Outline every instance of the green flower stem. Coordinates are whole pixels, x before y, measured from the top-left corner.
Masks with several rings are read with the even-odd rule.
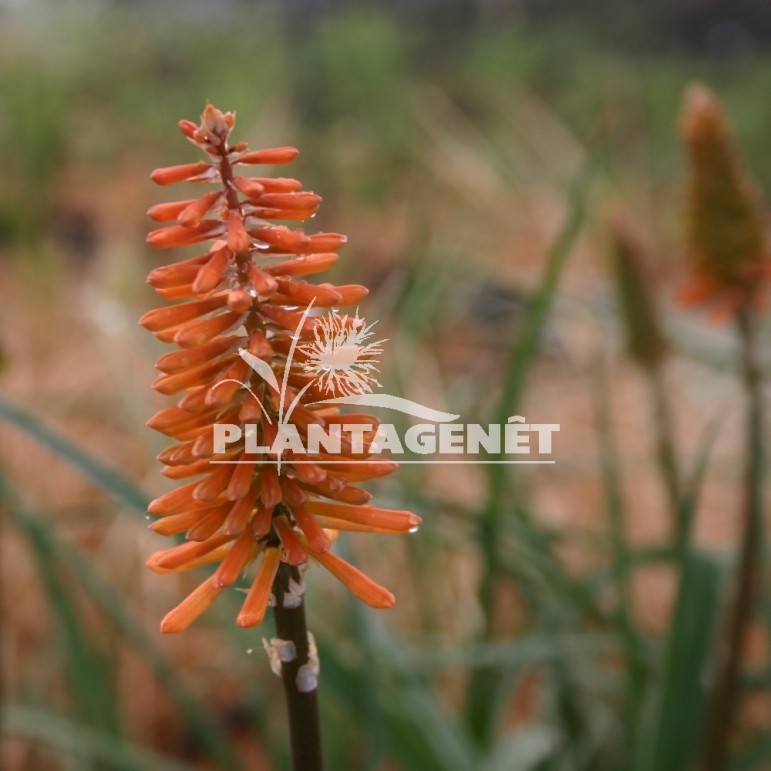
[[[290,593],[290,580],[300,584],[301,578],[297,568],[281,562],[273,586],[276,603],[274,609],[277,638],[293,642],[296,654],[293,659],[282,663],[281,673],[287,704],[293,771],[323,771],[323,764],[321,736],[317,692],[316,687],[309,691],[301,691],[298,685],[298,675],[302,667],[310,662],[311,655],[303,600],[297,607],[284,607],[284,596]]]
[[[747,396],[747,455],[744,481],[745,489],[742,542],[740,548],[735,592],[726,630],[726,637],[714,692],[705,748],[704,771],[725,771],[728,767],[730,734],[735,725],[739,698],[739,676],[742,656],[757,590],[762,539],[763,435],[764,412],[761,369],[759,364],[755,323],[750,311],[743,311],[738,318],[742,349],[743,380]]]

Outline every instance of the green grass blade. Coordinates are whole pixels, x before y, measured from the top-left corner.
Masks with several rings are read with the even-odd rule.
[[[71,572],[91,599],[98,607],[124,641],[133,646],[161,684],[176,707],[191,736],[195,736],[209,756],[217,761],[219,771],[239,771],[240,765],[236,759],[228,739],[212,718],[189,693],[178,677],[173,666],[149,638],[141,624],[127,606],[123,597],[104,580],[74,547],[63,544],[43,518],[23,508],[6,482],[0,476],[0,492],[10,504],[9,508],[12,519],[28,540],[32,537],[42,544],[48,553]]]
[[[21,738],[46,745],[63,754],[77,757],[83,762],[98,764],[102,767],[124,771],[194,771],[194,767],[121,741],[114,736],[86,727],[81,723],[61,717],[47,711],[17,706],[4,706],[0,712],[1,731],[7,736]]]
[[[531,366],[536,356],[541,336],[545,327],[562,274],[585,221],[590,184],[594,177],[598,158],[594,154],[574,184],[565,220],[547,256],[545,272],[539,286],[526,311],[519,339],[514,347],[506,369],[502,394],[496,410],[496,422],[506,424],[507,420],[518,408]],[[483,554],[484,571],[479,588],[480,601],[487,620],[488,637],[493,625],[492,615],[494,586],[499,572],[498,543],[499,521],[506,504],[507,466],[500,464],[486,466],[488,473],[487,500],[479,522],[479,538]],[[497,720],[490,709],[500,700],[491,697],[498,682],[498,674],[493,670],[478,670],[472,679],[467,694],[467,723],[473,735],[482,746],[489,745]]]
[[[655,706],[651,726],[652,732],[645,740],[638,742],[640,764],[636,767],[648,771],[682,771],[691,767],[701,742],[707,705],[707,694],[703,680],[704,673],[708,667],[713,650],[714,631],[718,615],[720,591],[723,571],[718,563],[708,555],[691,550],[685,558],[683,575],[666,652],[660,689],[653,699]]]
[[[140,511],[145,511],[149,498],[132,482],[90,455],[71,442],[48,428],[34,416],[21,408],[0,398],[0,416],[51,449],[58,455],[71,463],[103,489],[125,504]]]

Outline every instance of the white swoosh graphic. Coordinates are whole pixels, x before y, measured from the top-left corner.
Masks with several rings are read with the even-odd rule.
[[[459,419],[460,415],[439,411],[413,401],[400,397],[384,394],[363,394],[347,397],[339,397],[313,402],[314,405],[333,404],[342,404],[358,406],[377,407],[396,410],[426,420],[436,422],[450,422]]]

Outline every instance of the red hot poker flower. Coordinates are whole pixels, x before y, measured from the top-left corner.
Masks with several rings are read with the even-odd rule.
[[[739,310],[758,303],[771,274],[771,263],[756,190],[743,163],[721,107],[711,92],[704,85],[692,85],[686,93],[681,122],[683,142],[688,155],[689,171],[687,206],[688,222],[689,278],[680,293],[680,300],[687,305],[709,304],[712,317],[718,320],[733,316]]]
[[[252,580],[236,622],[242,626],[257,626],[264,617],[280,561],[297,566],[310,558],[324,566],[357,596],[372,607],[389,607],[395,596],[329,550],[338,530],[401,534],[417,527],[421,519],[411,512],[380,509],[369,505],[370,495],[355,483],[393,472],[397,464],[367,456],[378,420],[368,415],[345,415],[345,423],[368,424],[373,430],[363,433],[363,449],[343,444],[343,454],[286,452],[281,458],[270,452],[281,416],[304,441],[311,425],[327,427],[341,424],[337,407],[312,404],[331,396],[308,375],[303,345],[312,350],[324,319],[334,318],[336,326],[355,326],[362,321],[334,315],[310,316],[301,307],[329,308],[355,304],[368,293],[362,286],[315,285],[301,279],[334,265],[346,237],[329,233],[309,234],[274,222],[307,220],[322,201],[294,179],[236,175],[238,168],[290,163],[299,153],[289,146],[250,152],[245,143],[228,144],[236,116],[208,105],[199,124],[181,120],[181,132],[205,154],[208,160],[158,169],[150,177],[161,186],[186,181],[217,185],[217,189],[196,198],[155,205],[147,213],[163,226],[149,233],[148,241],[160,250],[210,241],[208,252],[152,270],[147,280],[164,299],[178,302],[147,312],[139,322],[164,342],[177,344],[178,350],[161,357],[156,366],[162,373],[153,386],[162,393],[180,395],[178,405],[160,410],[147,424],[176,441],[160,454],[165,476],[181,482],[181,486],[151,502],[148,512],[159,518],[150,528],[164,535],[187,534],[186,542],[152,555],[146,564],[158,572],[178,572],[204,565],[218,565],[214,573],[161,621],[162,632],[184,630],[245,573]],[[216,424],[240,426],[243,435],[223,449],[214,441]],[[256,436],[248,437],[247,425],[256,426]],[[256,360],[270,372],[252,369]],[[370,377],[366,363],[358,377]]]

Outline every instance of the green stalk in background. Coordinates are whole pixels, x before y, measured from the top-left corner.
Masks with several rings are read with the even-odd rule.
[[[592,156],[574,186],[565,220],[547,257],[545,273],[524,318],[522,332],[509,360],[502,395],[496,413],[497,422],[505,424],[509,416],[515,413],[521,401],[528,373],[537,353],[539,341],[549,315],[561,275],[584,223],[590,182],[596,169],[596,157]],[[511,479],[504,464],[490,464],[488,468],[487,501],[481,514],[478,531],[482,554],[483,569],[478,594],[485,621],[483,636],[488,641],[494,638],[496,628],[495,607],[495,589],[501,573],[500,557],[498,551],[500,520],[505,514],[510,495],[509,484]],[[467,721],[472,735],[481,746],[488,746],[494,734],[496,701],[493,697],[498,680],[498,670],[492,667],[479,667],[472,676],[467,693]]]
[[[728,753],[731,730],[735,725],[740,693],[739,682],[742,655],[757,593],[762,542],[764,442],[764,425],[765,415],[761,368],[759,363],[756,324],[752,314],[745,310],[737,318],[742,350],[742,376],[747,399],[746,425],[747,429],[746,462],[744,477],[744,500],[742,524],[743,530],[738,560],[736,586],[726,630],[725,643],[714,692],[705,748],[704,771],[722,771],[728,767]]]
[[[685,540],[687,524],[680,515],[681,479],[673,432],[674,424],[665,381],[665,367],[669,345],[660,321],[661,315],[657,305],[653,280],[642,243],[625,217],[618,211],[614,211],[609,221],[612,243],[612,259],[620,313],[625,329],[627,355],[639,366],[647,379],[651,396],[657,460],[669,503],[675,539],[679,544]]]
[[[747,438],[741,544],[739,549],[736,588],[731,604],[712,697],[711,716],[705,741],[703,762],[705,771],[724,771],[729,765],[729,744],[739,705],[739,676],[744,645],[753,610],[761,545],[763,465],[763,428],[764,414],[761,373],[754,309],[769,272],[768,248],[762,213],[754,184],[743,164],[720,104],[706,87],[694,84],[686,93],[681,125],[684,145],[689,159],[688,212],[689,280],[681,294],[682,301],[697,304],[708,304],[715,320],[736,318],[741,346],[741,368],[747,403]]]

